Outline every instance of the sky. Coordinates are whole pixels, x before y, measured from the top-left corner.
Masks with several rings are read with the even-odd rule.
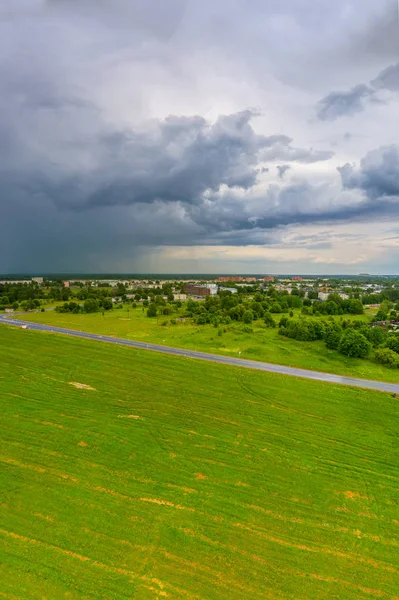
[[[0,0],[0,273],[238,273],[399,274],[399,24],[397,0],[217,0]]]

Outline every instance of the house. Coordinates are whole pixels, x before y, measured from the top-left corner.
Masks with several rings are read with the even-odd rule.
[[[275,277],[273,276],[265,276],[264,279],[264,283],[273,283],[275,281]]]
[[[232,294],[236,294],[237,293],[237,289],[235,288],[223,287],[219,286],[219,291],[228,291],[232,293]]]
[[[187,299],[187,295],[185,294],[176,293],[172,295],[174,296],[173,297],[174,301],[186,301]]]

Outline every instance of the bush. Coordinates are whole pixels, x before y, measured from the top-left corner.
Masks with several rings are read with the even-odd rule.
[[[398,354],[399,354],[399,334],[395,335],[389,335],[387,339],[386,344],[387,348],[388,348]]]
[[[250,310],[246,310],[243,315],[242,319],[244,323],[249,324],[250,324],[253,322],[254,316],[253,312]]]
[[[371,345],[369,341],[359,332],[353,329],[348,329],[343,335],[340,341],[338,349],[340,353],[350,357],[362,358],[366,358],[369,354],[371,349]]]
[[[275,328],[276,326],[276,324],[270,312],[266,312],[264,315],[264,322],[267,327]]]
[[[282,317],[279,322],[279,328],[283,327],[287,327],[289,324],[289,319],[286,317]]]
[[[273,303],[270,309],[270,313],[279,314],[281,314],[283,311],[281,306],[279,303],[275,302],[276,303]]]
[[[281,326],[279,330],[280,334],[299,341],[314,341],[323,339],[325,332],[325,327],[323,323],[303,320],[304,321],[288,321],[286,326]]]
[[[199,325],[205,325],[207,323],[207,319],[205,315],[203,314],[202,314],[197,318],[196,323]]]
[[[246,325],[246,327],[245,325],[242,329],[242,331],[245,333],[253,333],[253,329],[250,327]]]
[[[380,348],[375,351],[375,359],[377,363],[382,364],[390,368],[399,368],[399,355],[394,351],[387,348]]]

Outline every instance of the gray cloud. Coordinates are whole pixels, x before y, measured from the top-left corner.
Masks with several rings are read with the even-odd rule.
[[[380,148],[368,153],[361,161],[358,169],[354,166],[348,163],[338,169],[340,173],[344,188],[362,190],[370,200],[383,199],[396,199],[399,203],[399,146],[395,145]],[[394,205],[395,213],[398,208]]]
[[[277,167],[278,175],[280,179],[283,179],[285,174],[291,167],[288,165],[278,165]]]
[[[399,62],[386,68],[374,79],[368,84],[359,84],[347,91],[335,91],[330,93],[319,101],[317,107],[317,117],[321,120],[334,120],[340,117],[346,116],[350,116],[363,111],[368,103],[381,103],[382,101],[377,95],[379,90],[399,91]]]
[[[383,70],[371,83],[376,89],[386,89],[392,91],[399,91],[399,63],[390,66]]]
[[[371,87],[364,84],[360,84],[347,91],[342,91],[332,92],[319,101],[317,108],[317,117],[321,120],[333,120],[339,117],[353,115],[363,110],[366,102],[375,98],[375,90]]]

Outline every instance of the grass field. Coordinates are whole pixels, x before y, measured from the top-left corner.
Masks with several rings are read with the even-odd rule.
[[[282,599],[299,600],[383,598],[399,599],[399,448],[399,404],[391,395],[307,381],[47,334],[13,329],[0,327],[0,390],[1,412],[0,484],[0,599],[166,599],[213,600]]]
[[[125,308],[121,310],[114,310],[101,314],[64,314],[53,311],[42,313],[31,313],[20,317],[37,322],[72,328],[79,330],[184,348],[233,356],[245,358],[310,369],[350,376],[399,383],[399,371],[389,369],[370,360],[352,359],[344,356],[336,351],[328,350],[323,342],[302,342],[286,339],[278,335],[277,329],[267,329],[262,324],[253,323],[253,333],[243,333],[243,323],[236,323],[228,326],[222,336],[218,337],[218,330],[210,325],[197,326],[188,321],[170,325],[170,317],[148,318],[141,308],[129,309]],[[353,317],[353,319],[367,320],[367,316]],[[166,319],[169,324],[166,326],[161,325]],[[281,315],[276,315],[277,321]]]

